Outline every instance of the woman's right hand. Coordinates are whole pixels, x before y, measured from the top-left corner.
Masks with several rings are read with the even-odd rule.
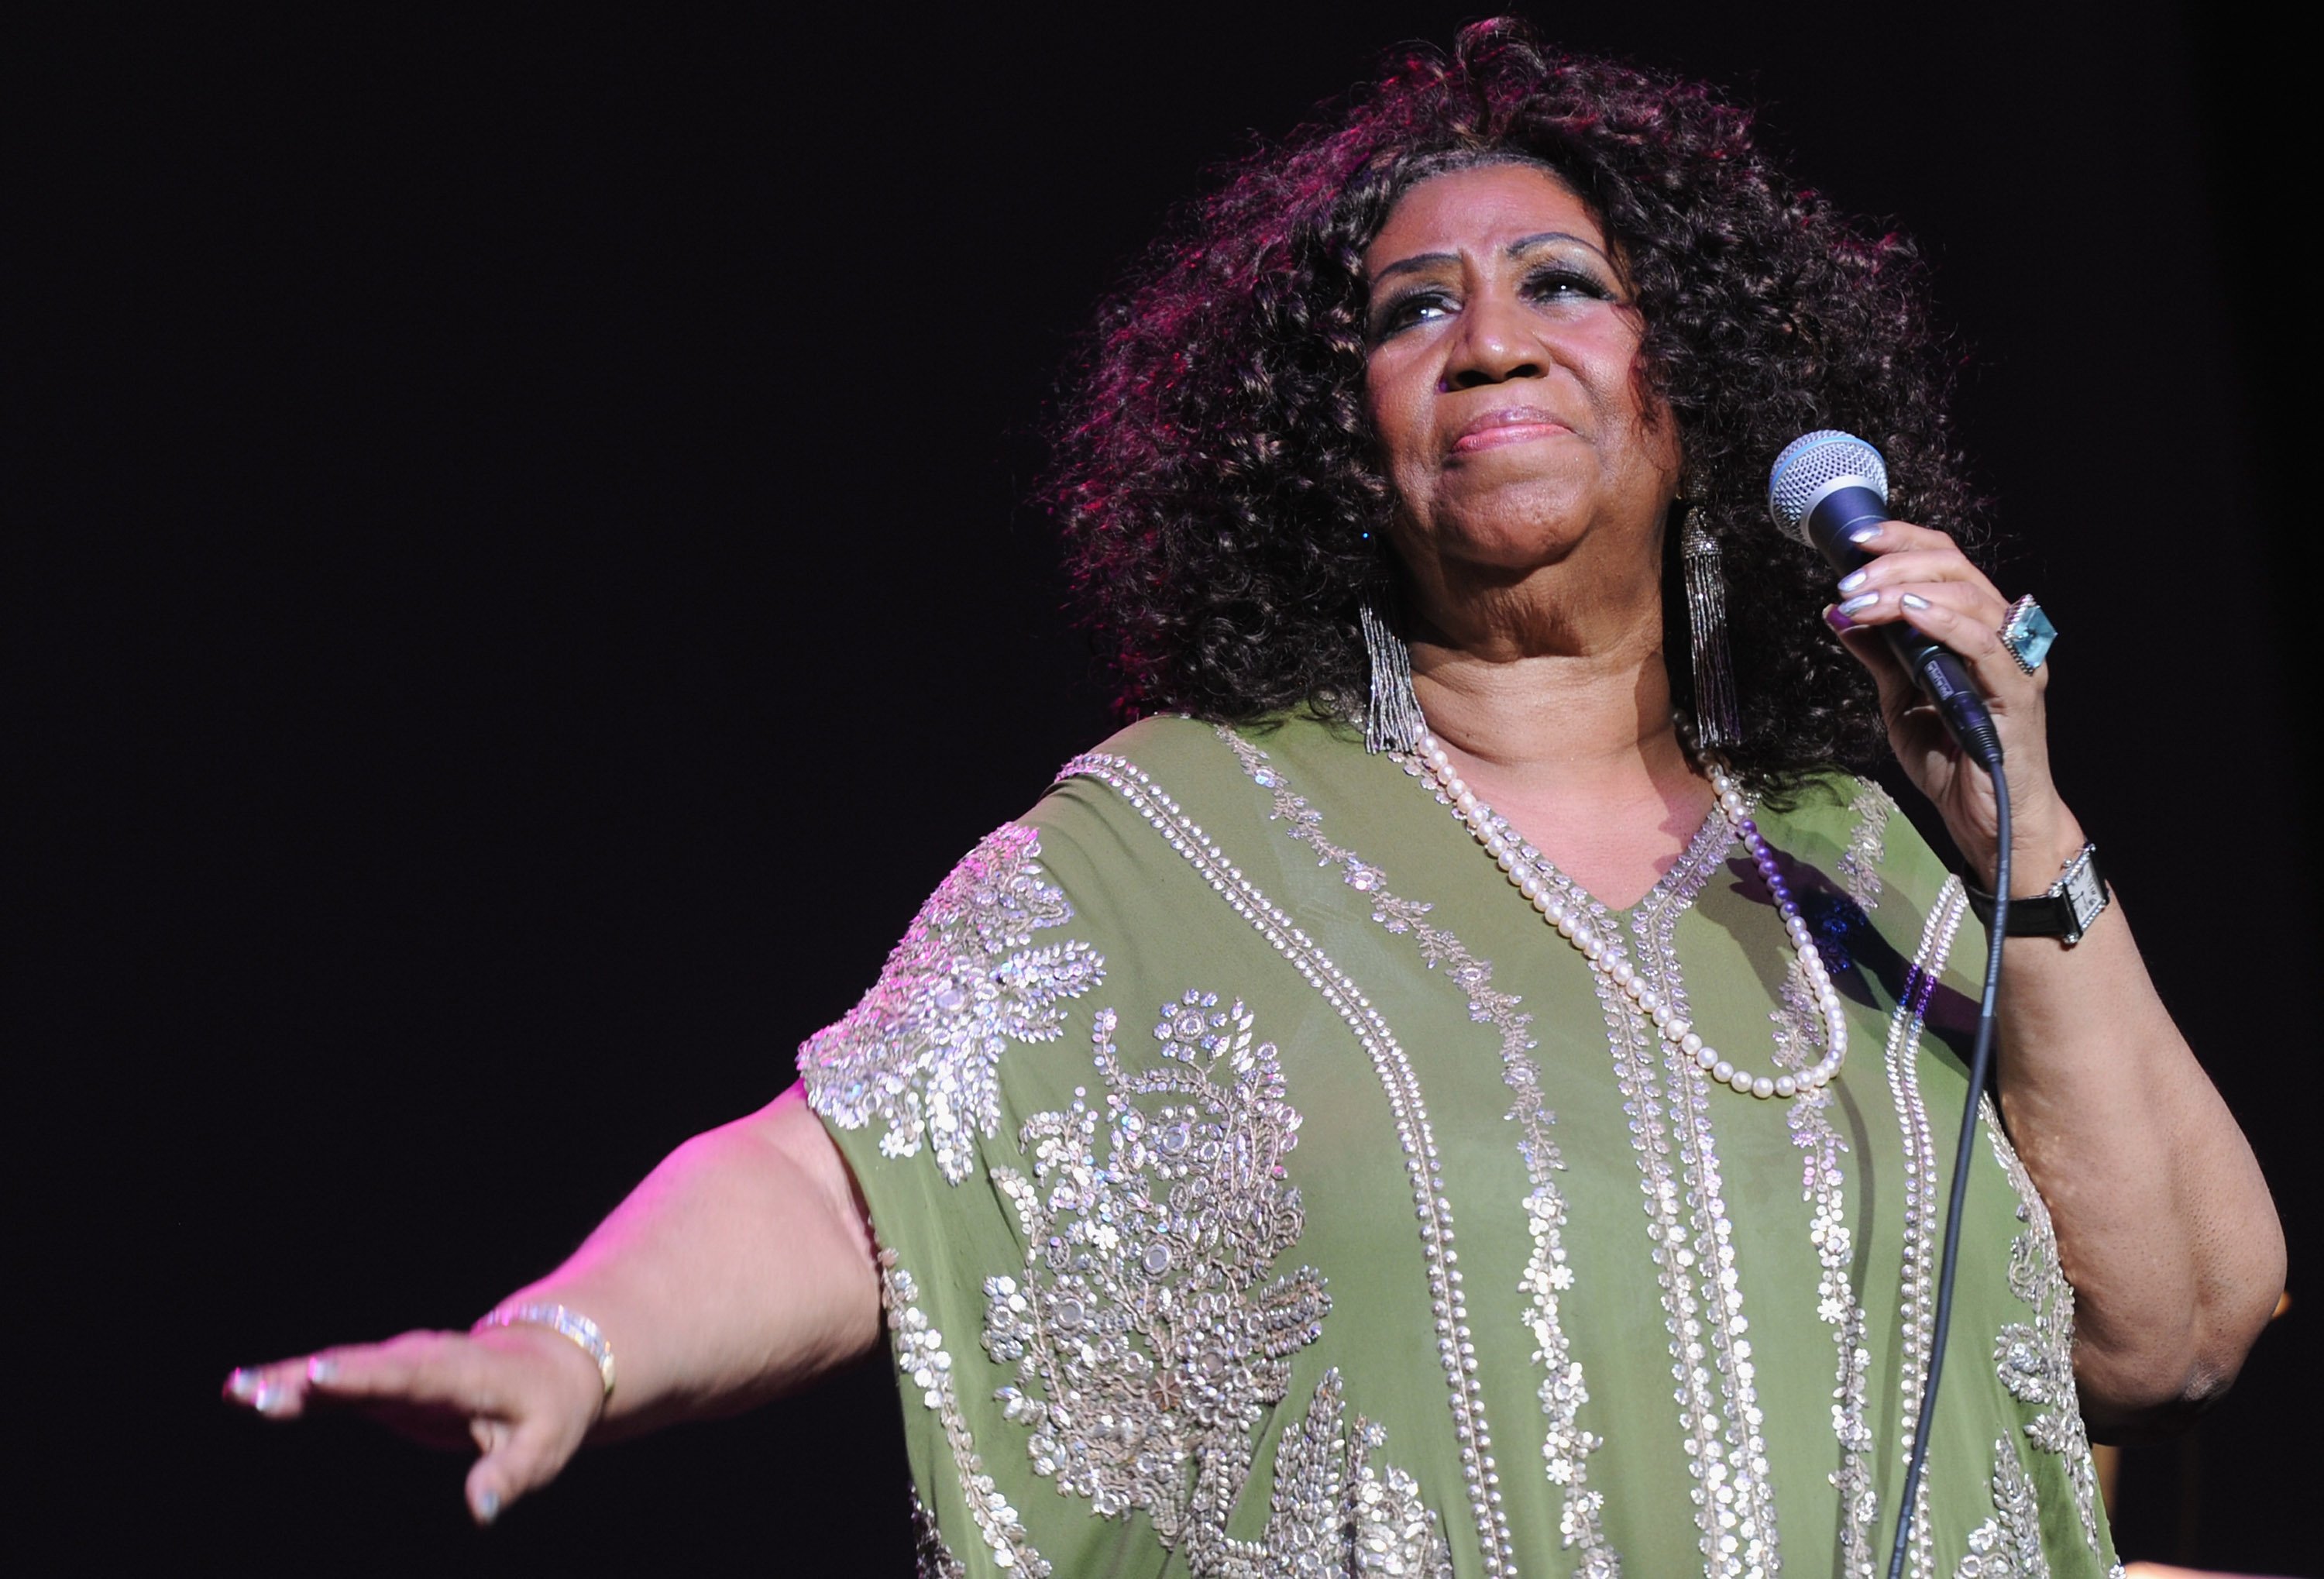
[[[225,1398],[274,1420],[290,1420],[320,1409],[346,1409],[368,1416],[415,1440],[447,1449],[475,1448],[481,1455],[466,1478],[466,1503],[478,1524],[490,1525],[512,1501],[552,1481],[573,1455],[603,1410],[603,1380],[595,1363],[572,1342],[548,1328],[514,1326],[466,1334],[415,1330],[382,1344],[328,1349],[306,1357],[234,1371],[224,1386]]]
[[[869,1219],[844,1159],[796,1085],[757,1113],[689,1140],[663,1162],[558,1270],[502,1301],[503,1308],[540,1301],[586,1311],[621,1355],[620,1389],[608,1434],[732,1411],[786,1394],[872,1349],[881,1335],[881,1279]],[[552,1481],[605,1414],[606,1394],[597,1362],[576,1342],[549,1328],[520,1324],[465,1334],[425,1331],[235,1371],[224,1387],[227,1400],[282,1421],[321,1408],[361,1412],[425,1443],[481,1453],[466,1481],[467,1505],[479,1524],[489,1524],[515,1501]]]

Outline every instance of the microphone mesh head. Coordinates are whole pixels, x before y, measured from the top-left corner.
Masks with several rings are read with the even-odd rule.
[[[1785,447],[1771,466],[1768,502],[1774,519],[1790,534],[1807,541],[1804,517],[1818,495],[1837,481],[1861,483],[1886,501],[1888,480],[1884,460],[1877,450],[1864,439],[1844,431],[1826,429],[1806,433]]]

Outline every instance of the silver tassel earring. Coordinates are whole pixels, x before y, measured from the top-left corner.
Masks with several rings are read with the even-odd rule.
[[[1690,512],[1681,545],[1691,643],[1691,657],[1697,740],[1702,749],[1715,751],[1740,743],[1742,737],[1738,701],[1728,637],[1725,587],[1719,543]]]
[[[1365,744],[1370,753],[1416,751],[1425,725],[1415,692],[1408,645],[1388,626],[1369,603],[1360,607],[1360,620],[1370,667],[1370,698],[1366,717]]]

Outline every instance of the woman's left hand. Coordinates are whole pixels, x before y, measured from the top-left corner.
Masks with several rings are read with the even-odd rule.
[[[1939,715],[1876,632],[1901,621],[1940,642],[1963,659],[1989,708],[2004,748],[2017,854],[2012,886],[2026,891],[2038,866],[2041,886],[2081,847],[2080,831],[2057,796],[2047,755],[2044,696],[2050,674],[2046,663],[2028,676],[2000,639],[2011,604],[1943,531],[1889,520],[1859,546],[1871,561],[1843,581],[1826,616],[1850,653],[1874,674],[1893,749],[1908,775],[1936,807],[1962,854],[1990,888],[1995,867],[1997,819],[1991,780],[1963,753]]]

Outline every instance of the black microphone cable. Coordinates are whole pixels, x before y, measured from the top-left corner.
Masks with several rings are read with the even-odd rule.
[[[2009,907],[2012,827],[2006,780],[1997,751],[1985,764],[1996,794],[1997,845],[1993,905],[1978,1019],[1948,1201],[1933,1322],[1922,1397],[1904,1480],[1887,1579],[1901,1579],[1925,1464],[1950,1317],[1968,1179],[1979,1108],[1989,1078],[1996,1035],[1997,997]]]

